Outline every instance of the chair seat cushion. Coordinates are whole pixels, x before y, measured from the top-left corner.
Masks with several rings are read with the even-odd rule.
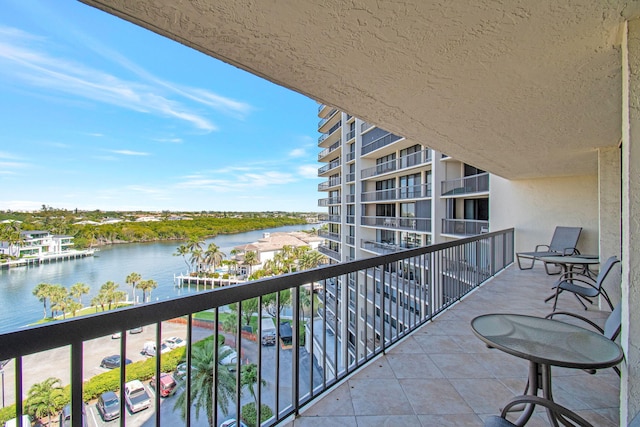
[[[575,283],[570,282],[566,281],[562,281],[558,286],[561,290],[565,290],[587,297],[596,297],[599,293],[597,289],[586,286],[581,286]]]

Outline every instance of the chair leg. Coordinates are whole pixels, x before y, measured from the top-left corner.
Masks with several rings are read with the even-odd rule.
[[[544,265],[546,272],[549,275],[557,275],[561,273],[562,271],[561,267],[557,272],[551,272],[548,267],[548,263],[545,262]],[[557,264],[553,264],[557,267],[559,266]]]
[[[559,286],[556,287],[556,292],[553,307],[552,312],[555,312],[556,310],[557,305],[558,297],[561,291],[561,290]]]
[[[533,258],[532,259],[531,265],[528,267],[523,267],[521,263],[520,256],[517,254],[516,253],[517,262],[520,270],[528,270],[533,268],[536,260],[535,257]]]
[[[593,304],[593,302],[587,298],[586,297],[582,297],[577,294],[574,294],[574,295],[578,301],[583,307],[586,310],[588,310],[587,306],[584,303],[581,299],[582,298],[583,298],[591,304]]]

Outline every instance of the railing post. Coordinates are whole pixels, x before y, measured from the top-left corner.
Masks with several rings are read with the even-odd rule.
[[[294,415],[298,417],[300,404],[299,387],[300,374],[299,357],[300,346],[299,331],[299,310],[300,304],[299,295],[300,287],[293,287],[291,290],[292,312],[292,394],[292,402],[294,409]]]
[[[82,407],[84,403],[83,396],[83,343],[80,341],[75,341],[71,346],[71,414],[72,412],[71,422],[73,427],[82,427],[83,423],[82,415],[75,415],[78,414],[82,414]]]

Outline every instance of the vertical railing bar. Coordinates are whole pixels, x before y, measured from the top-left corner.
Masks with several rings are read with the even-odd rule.
[[[257,351],[257,374],[258,382],[256,386],[257,388],[257,392],[256,425],[261,427],[262,387],[262,380],[263,376],[262,369],[263,360],[262,355],[262,338],[263,334],[262,327],[262,308],[263,298],[261,294],[258,298],[258,327],[257,342],[258,346]]]
[[[83,398],[83,341],[74,341],[71,346],[71,419],[72,427],[81,427],[83,424],[82,416],[74,416],[74,414],[82,414],[82,407],[84,403]]]
[[[22,367],[23,361],[21,356],[15,358],[15,389],[16,411],[16,417],[21,427],[30,427],[28,426],[22,426],[22,417],[24,412],[23,401],[23,388]]]
[[[334,358],[333,362],[334,370],[333,381],[337,380],[340,376],[338,368],[338,339],[339,333],[337,320],[338,316],[338,307],[337,303],[338,299],[338,283],[342,283],[342,277],[336,277],[334,287],[335,285],[335,292],[333,300],[333,328]]]
[[[276,367],[276,371],[275,375],[276,381],[275,411],[277,419],[280,419],[280,353],[281,349],[280,326],[280,313],[279,309],[280,299],[280,292],[276,292],[275,298],[276,316],[276,358],[275,363]]]
[[[292,321],[292,382],[293,380],[292,389],[292,402],[295,416],[299,415],[300,401],[300,375],[299,356],[300,348],[299,325],[300,306],[299,293],[301,290],[299,285],[290,289],[293,306]]]
[[[126,425],[125,419],[126,417],[126,409],[124,391],[124,387],[126,380],[126,342],[127,338],[126,330],[121,332],[120,345],[120,388],[119,392],[120,406],[120,425],[123,427]]]
[[[359,326],[361,322],[359,320],[360,313],[359,312],[359,299],[360,301],[358,284],[357,277],[354,273],[348,273],[349,281],[353,276],[353,288],[355,301],[354,314],[354,328],[355,342],[354,369],[357,369],[360,364],[359,349],[361,349],[360,340],[360,335]]]
[[[185,416],[186,426],[190,427],[191,423],[191,378],[192,356],[193,335],[192,331],[193,325],[193,314],[189,313],[187,317],[187,331],[186,340],[187,342],[185,355],[186,365],[185,397],[186,395],[185,402],[186,407],[185,410]]]
[[[327,387],[327,353],[328,355],[327,346],[327,279],[324,279],[323,288],[324,289],[323,294],[323,320],[322,337],[323,345],[322,343],[323,357],[323,362],[322,366],[323,370],[323,388],[326,389]]]
[[[160,427],[160,388],[161,382],[160,378],[161,357],[162,324],[160,321],[156,325],[156,337],[155,372],[155,399],[154,397],[156,411],[155,412],[155,421],[156,427]]]
[[[241,380],[242,358],[242,299],[237,304],[238,313],[236,321],[236,347],[235,349],[237,357],[235,362],[236,366],[236,420],[242,419],[241,408],[241,391],[242,387]],[[222,369],[229,369],[225,366],[222,366]],[[219,369],[221,365],[218,364]]]
[[[220,350],[218,337],[220,324],[219,323],[219,307],[214,308],[214,322],[213,363],[213,382],[214,386],[213,395],[213,402],[215,402],[215,406],[216,410],[213,413],[213,422],[214,426],[218,425],[218,412],[217,407],[219,384],[219,350]]]
[[[307,330],[305,327],[305,345],[310,349],[309,356],[309,370],[310,396],[312,400],[316,395],[316,391],[313,383],[314,371],[315,366],[313,362],[314,358],[315,337],[314,322],[314,299],[315,301],[314,284],[316,282],[311,282],[309,290],[309,295],[311,303],[310,313],[309,320],[310,323],[309,328],[310,342],[307,342],[306,334]]]

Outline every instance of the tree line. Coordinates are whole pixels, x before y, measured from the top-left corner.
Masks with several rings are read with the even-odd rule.
[[[83,310],[84,306],[82,297],[89,294],[89,285],[79,282],[67,288],[60,284],[40,283],[33,289],[32,293],[43,305],[43,319],[49,318],[54,319],[61,315],[64,320],[69,312],[74,318],[79,310]],[[119,284],[112,281],[107,281],[100,288],[97,295],[90,300],[90,305],[102,311],[110,310],[122,302],[127,300],[127,292],[119,289]],[[143,280],[139,273],[133,272],[126,277],[125,282],[132,287],[133,302],[137,301],[135,295],[136,288],[142,291],[142,301],[148,301],[151,295],[151,291],[159,286],[154,279]],[[51,311],[49,317],[47,310]]]

